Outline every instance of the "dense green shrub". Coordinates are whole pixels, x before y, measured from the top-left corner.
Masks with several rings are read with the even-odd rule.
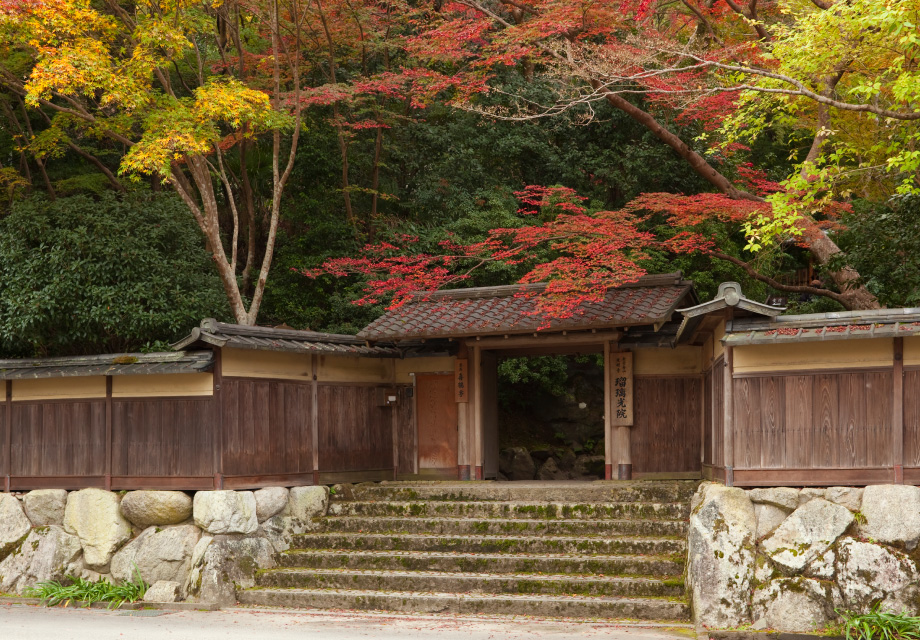
[[[142,579],[135,565],[134,579],[116,584],[110,582],[105,578],[100,578],[94,582],[70,575],[67,576],[65,581],[46,581],[26,590],[26,596],[41,598],[46,606],[54,606],[60,604],[67,606],[71,604],[89,606],[96,602],[108,602],[110,608],[116,608],[126,602],[136,602],[142,598],[150,586]]]
[[[205,316],[227,317],[227,305],[217,275],[204,248],[203,238],[184,204],[173,196],[145,194],[116,195],[106,194],[96,197],[81,195],[51,201],[40,196],[15,203],[9,214],[0,220],[0,348],[5,356],[64,355],[137,350],[181,337]]]

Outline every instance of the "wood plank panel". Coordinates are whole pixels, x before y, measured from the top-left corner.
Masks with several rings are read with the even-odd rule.
[[[11,475],[23,477],[54,476],[102,476],[105,469],[105,425],[104,402],[100,400],[50,403],[14,403],[11,411],[12,449]]]
[[[201,477],[213,475],[213,454],[214,412],[210,398],[165,398],[150,399],[114,399],[112,405],[112,472],[114,477]]]
[[[812,425],[813,405],[813,384],[810,376],[783,376],[785,391],[785,463],[788,468],[802,468],[811,465],[811,454],[813,435]]]
[[[398,389],[399,399],[396,407],[397,417],[397,456],[398,474],[410,474],[417,473],[416,463],[417,441],[414,387],[401,387]]]
[[[743,378],[734,381],[734,442],[735,468],[761,468],[762,434],[760,388],[762,379],[754,378]]]
[[[699,472],[701,468],[700,457],[701,384],[699,377],[670,377],[636,376],[634,380],[634,391],[635,423],[630,432],[633,472],[639,474],[682,472]]]
[[[892,372],[882,371],[864,373],[866,400],[866,408],[867,454],[864,464],[868,468],[889,466],[893,464],[893,451],[891,446],[894,424],[892,395],[894,391]]]
[[[372,386],[340,385],[320,385],[317,392],[319,468],[322,473],[381,470],[393,470],[392,420],[391,407],[376,407],[377,388]]]
[[[418,446],[418,469],[445,469],[457,466],[457,447],[458,411],[454,396],[454,379],[452,375],[420,374],[416,376],[416,398]]]
[[[761,414],[761,441],[760,464],[761,468],[781,468],[785,466],[786,441],[785,394],[785,381],[778,377],[761,378],[760,392]]]
[[[807,468],[839,468],[838,457],[839,450],[837,443],[840,434],[839,427],[839,399],[838,376],[831,374],[821,374],[812,377],[813,387],[813,405],[812,422],[813,434],[810,464],[806,465]]]
[[[920,467],[920,370],[908,370],[904,372],[903,395],[904,450],[903,457],[905,467]],[[906,468],[905,470],[905,483],[906,481]]]
[[[224,378],[222,393],[223,475],[253,477],[269,475],[297,475],[313,472],[312,402],[310,382],[303,382],[256,379]]]
[[[838,466],[846,468],[857,468],[866,466],[867,454],[866,450],[867,446],[866,404],[867,396],[865,373],[849,373],[838,375],[839,401],[837,448],[837,456]]]

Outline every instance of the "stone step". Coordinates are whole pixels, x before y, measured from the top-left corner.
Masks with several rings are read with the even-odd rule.
[[[319,533],[295,535],[293,547],[300,549],[379,550],[434,552],[443,551],[474,553],[546,554],[665,555],[685,552],[687,543],[682,539],[625,537],[615,538],[556,536],[492,536],[472,535],[456,537],[416,534]]]
[[[472,502],[450,501],[339,501],[329,503],[328,516],[367,516],[371,517],[388,516],[480,518],[525,519],[545,520],[560,519],[601,520],[605,519],[684,520],[689,517],[689,503],[644,503],[640,502],[608,503],[501,502],[497,501]]]
[[[421,613],[524,615],[544,617],[560,617],[686,621],[690,617],[687,603],[669,599],[584,596],[517,595],[507,594],[470,594],[331,589],[256,588],[238,591],[239,602],[246,605],[309,608],[379,610]]]
[[[279,566],[288,568],[398,571],[424,571],[501,574],[515,573],[611,576],[635,576],[680,577],[684,572],[685,554],[674,554],[670,556],[639,556],[539,554],[524,555],[483,553],[375,551],[311,550],[290,550],[276,555]]]
[[[689,501],[699,482],[695,481],[604,481],[586,482],[570,481],[548,482],[396,482],[366,483],[352,486],[350,490],[331,496],[335,499],[410,501],[505,501],[574,502],[585,503],[641,502],[661,503]]]
[[[323,569],[305,569],[290,568],[262,571],[256,578],[256,586],[291,588],[417,591],[449,593],[576,595],[640,597],[682,597],[684,590],[682,578],[659,579],[629,577],[522,574],[494,574],[423,571],[384,571],[372,570],[350,571]]]
[[[560,535],[583,536],[623,536],[686,537],[687,522],[672,520],[549,520],[446,518],[337,516],[316,520],[325,532],[360,533],[410,533],[450,535],[516,535],[551,536]]]

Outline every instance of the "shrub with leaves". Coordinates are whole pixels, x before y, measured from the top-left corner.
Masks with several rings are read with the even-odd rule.
[[[898,614],[882,611],[880,605],[876,604],[869,613],[859,614],[847,611],[837,611],[843,620],[845,633],[847,640],[920,640],[920,617],[912,617],[905,613]]]
[[[109,608],[116,608],[127,602],[134,602],[140,600],[150,586],[142,579],[136,567],[133,580],[115,584],[101,578],[94,582],[70,575],[66,576],[66,581],[47,581],[39,583],[34,587],[26,590],[26,596],[41,598],[47,606],[55,606],[61,604],[67,606],[71,604],[89,606],[96,602],[109,602]]]
[[[140,350],[147,343],[177,340],[205,317],[227,318],[229,310],[216,274],[201,244],[201,235],[181,202],[173,196],[138,193],[122,196],[107,194],[99,198],[76,196],[54,200],[37,197],[15,203],[10,213],[0,220],[0,351],[5,356],[48,356]]]

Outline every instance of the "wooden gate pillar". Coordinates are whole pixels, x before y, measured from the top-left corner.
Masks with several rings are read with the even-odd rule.
[[[614,352],[610,350],[610,343],[605,343],[605,398],[607,402],[605,414],[606,437],[610,444],[605,447],[608,452],[607,462],[610,469],[605,468],[605,476],[612,479],[614,459],[617,466],[617,480],[632,480],[631,441],[631,431],[634,421],[633,392],[633,374],[632,351]]]
[[[733,435],[733,398],[734,394],[733,377],[733,347],[725,345],[724,358],[725,362],[723,384],[724,394],[723,409],[724,413],[723,424],[723,461],[725,468],[725,485],[733,487],[734,448]]]
[[[604,432],[605,454],[605,480],[613,480],[613,466],[618,463],[617,447],[614,442],[614,432],[612,424],[613,397],[611,384],[611,345],[610,341],[605,341],[603,347],[604,377]]]
[[[472,431],[470,441],[471,449],[472,479],[483,480],[483,407],[482,368],[482,352],[480,347],[474,346],[472,350],[471,367],[473,390],[471,407],[472,419]]]

